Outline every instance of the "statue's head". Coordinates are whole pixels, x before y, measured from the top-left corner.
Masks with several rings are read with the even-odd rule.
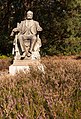
[[[27,19],[32,19],[33,17],[33,12],[32,11],[28,11],[27,14]]]

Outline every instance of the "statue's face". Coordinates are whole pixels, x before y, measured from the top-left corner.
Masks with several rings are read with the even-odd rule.
[[[33,12],[27,12],[27,19],[32,19],[33,17]]]

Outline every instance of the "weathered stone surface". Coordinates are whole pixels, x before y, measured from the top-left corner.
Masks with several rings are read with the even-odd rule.
[[[15,35],[13,34],[16,33],[13,44],[13,48],[12,53],[14,55],[14,59],[16,60],[23,59],[28,59],[30,56],[30,59],[40,59],[40,53],[39,53],[41,45],[41,39],[39,37],[39,32],[43,30],[42,29],[40,26],[38,21],[33,20],[33,12],[29,11],[27,13],[27,18],[23,21],[20,22],[22,23],[17,23],[17,27],[12,30],[11,36]]]
[[[39,37],[39,32],[43,30],[42,29],[37,21],[33,20],[33,12],[29,11],[27,13],[27,18],[23,21],[20,22],[22,23],[17,23],[17,27],[12,30],[11,36],[15,35],[13,34],[16,33],[15,36],[15,38],[13,44],[13,49],[14,61],[12,65],[10,66],[9,67],[9,73],[13,75],[20,72],[21,71],[25,73],[26,72],[30,71],[30,69],[33,69],[38,70],[38,69],[43,72],[44,72],[44,68],[42,64],[41,65],[39,58],[40,60],[40,53],[39,53],[41,45],[41,39]]]
[[[39,60],[15,60],[13,64],[10,66],[9,67],[9,72],[11,75],[15,75],[16,73],[20,73],[22,70],[23,73],[30,72],[31,69],[38,70],[39,70],[44,73],[44,67],[40,62]]]

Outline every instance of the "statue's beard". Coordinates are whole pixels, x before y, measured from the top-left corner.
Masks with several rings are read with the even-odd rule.
[[[33,18],[31,17],[27,17],[28,20],[31,20]]]

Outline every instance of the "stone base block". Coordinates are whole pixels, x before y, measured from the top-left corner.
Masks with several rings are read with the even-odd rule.
[[[9,72],[11,75],[15,75],[17,73],[24,72],[22,73],[30,72],[30,69],[35,68],[33,69],[37,69],[43,72],[44,74],[44,66],[39,62],[41,61],[38,61],[34,60],[36,61],[30,60],[32,61],[28,60],[30,61],[26,60],[18,60],[14,61],[14,63],[10,66],[9,67]]]

